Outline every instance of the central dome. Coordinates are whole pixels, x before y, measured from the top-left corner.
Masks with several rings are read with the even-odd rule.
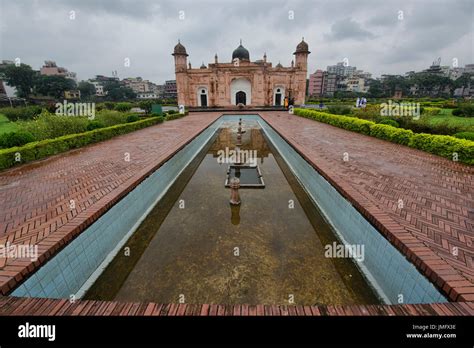
[[[245,60],[250,61],[249,55],[249,51],[244,47],[242,46],[242,42],[240,42],[240,45],[233,51],[232,56],[232,61],[237,58],[240,60]]]

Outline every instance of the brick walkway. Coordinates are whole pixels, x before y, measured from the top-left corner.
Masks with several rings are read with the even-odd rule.
[[[37,245],[41,256],[36,263],[26,260],[8,260],[0,257],[0,292],[5,294],[35,268],[41,264],[56,250],[87,227],[110,207],[206,127],[221,115],[214,113],[201,113],[178,120],[167,122],[80,149],[37,162],[20,166],[0,173],[0,246],[8,243]],[[130,154],[130,161],[125,161],[126,153]],[[71,209],[71,200],[74,200],[75,208]]]
[[[458,302],[438,304],[392,305],[365,305],[343,306],[299,306],[267,305],[228,305],[206,304],[178,304],[132,303],[109,301],[100,301],[84,300],[73,303],[67,300],[5,297],[0,299],[0,315],[10,315],[17,316],[30,315],[53,316],[175,316],[227,316],[231,315],[246,316],[474,316],[474,302]]]
[[[371,137],[337,128],[326,124],[281,112],[264,112],[259,114],[288,141],[370,221],[433,282],[448,295],[451,300],[474,300],[474,168],[417,150]],[[344,161],[343,156],[347,152],[349,161]],[[403,208],[398,207],[400,198],[403,203]]]
[[[428,277],[454,301],[474,301],[473,241],[474,237],[474,169],[433,155],[281,112],[260,112],[259,114],[283,136],[371,222]],[[222,113],[198,113],[179,120],[168,122],[44,160],[0,172],[0,245],[7,243],[38,244],[41,257],[37,262],[0,259],[0,292],[6,294],[69,241],[89,225],[219,116]],[[171,306],[178,311],[206,314],[235,312],[288,314],[292,311],[306,313],[306,308],[274,306],[209,306],[138,304],[117,304],[113,302],[79,301],[71,307],[68,302],[42,299],[18,299],[0,296],[0,314],[54,313],[53,306],[58,312],[83,314],[87,307],[94,314],[114,308],[121,313],[136,314],[141,311],[170,314]],[[472,314],[472,303],[460,304],[438,304],[418,306],[376,306],[322,307],[323,314],[365,313],[372,314]],[[349,162],[342,161],[344,151],[349,154]],[[130,162],[124,161],[125,153],[130,153]],[[404,208],[398,208],[398,199],[403,200]],[[451,253],[453,246],[458,248],[457,256]],[[70,209],[70,200],[74,200],[76,208]],[[309,311],[315,314],[319,307],[311,307]]]

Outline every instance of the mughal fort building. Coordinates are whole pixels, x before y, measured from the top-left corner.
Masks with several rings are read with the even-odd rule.
[[[261,60],[251,61],[249,51],[240,44],[233,52],[231,61],[220,62],[216,53],[214,63],[210,63],[207,67],[203,64],[200,68],[192,68],[187,61],[188,55],[185,48],[180,42],[175,46],[173,54],[175,62],[175,68],[178,98],[178,104],[190,107],[225,107],[238,105],[259,106],[277,106],[284,105],[285,98],[293,101],[295,105],[303,104],[305,99],[308,54],[310,54],[307,43],[303,39],[297,46],[294,53],[295,57],[290,67],[285,67],[278,63],[275,67],[268,60],[265,53]]]

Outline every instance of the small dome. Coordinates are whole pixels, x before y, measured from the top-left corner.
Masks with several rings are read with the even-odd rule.
[[[299,53],[310,53],[308,44],[304,41],[304,37],[301,42],[297,45],[296,50],[294,53],[294,54]]]
[[[188,56],[188,55],[184,46],[178,40],[178,44],[174,47],[174,51],[173,55],[184,55]]]
[[[280,62],[276,65],[276,68],[283,68],[283,67]]]
[[[242,42],[240,42],[240,45],[233,51],[232,56],[232,60],[233,60],[237,58],[240,60],[245,60],[250,61],[249,52],[247,49],[242,46]]]
[[[201,64],[200,69],[206,69],[207,68],[203,62],[202,65]]]

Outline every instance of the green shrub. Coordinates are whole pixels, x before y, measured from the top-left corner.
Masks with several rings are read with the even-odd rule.
[[[383,118],[378,122],[376,123],[381,124],[389,125],[393,127],[399,128],[400,127],[399,123],[395,120],[391,118]]]
[[[445,101],[441,103],[440,107],[444,109],[452,109],[457,107],[456,102],[451,100],[452,101]]]
[[[352,117],[330,114],[314,110],[296,108],[294,112],[296,115],[322,122],[345,129],[350,130],[369,135],[396,143],[408,146],[442,156],[452,160],[456,157],[461,162],[468,164],[474,164],[474,141],[467,140],[445,135],[437,135],[422,133],[415,133],[409,129],[397,128],[383,124],[376,124],[373,122]]]
[[[88,117],[82,116],[65,116],[50,114],[49,112],[43,111],[35,120],[29,121],[21,121],[17,122],[17,125],[20,130],[31,133],[35,138],[37,140],[41,140],[54,138],[65,135],[85,132],[89,123]]]
[[[300,109],[295,109],[296,114],[307,118],[311,118],[315,120],[333,125],[342,128],[355,131],[361,133],[366,134],[370,134],[370,126],[375,124],[374,122],[361,119],[358,118],[339,115],[335,115],[327,113],[314,110]]]
[[[168,110],[167,113],[168,114],[170,115],[178,113],[176,110]]]
[[[452,111],[452,115],[456,116],[467,117],[474,117],[474,104],[468,103],[461,103],[463,104],[459,104],[457,108],[456,108]]]
[[[139,120],[140,119],[138,115],[129,115],[126,120],[127,122],[128,123],[135,122]]]
[[[127,120],[128,114],[121,112],[113,110],[103,110],[101,111],[96,113],[94,120],[96,120],[102,123],[106,127],[107,127],[119,124],[127,123]]]
[[[378,138],[390,141],[396,143],[404,145],[408,145],[410,140],[414,133],[410,130],[403,129],[394,127],[390,125],[382,124],[376,124],[370,127],[370,135]]]
[[[408,145],[411,147],[415,148],[441,156],[451,159],[457,154],[458,160],[465,163],[474,164],[474,142],[463,139],[458,139],[454,137],[441,135],[435,135],[423,133],[413,134]]]
[[[465,139],[469,140],[474,141],[474,132],[461,132],[454,134],[454,137],[461,139]]]
[[[87,128],[87,131],[90,131],[95,129],[104,128],[104,126],[100,121],[92,120],[94,121],[90,121],[86,128]]]
[[[115,106],[115,103],[114,102],[106,101],[108,102],[104,102],[103,105],[104,105],[106,109],[111,110],[113,110]]]
[[[145,113],[150,113],[152,109],[152,105],[157,103],[151,100],[143,100],[138,103],[138,107],[139,107],[147,112]]]
[[[466,103],[465,104],[461,104],[458,109],[453,110],[453,115],[458,116],[469,117],[474,117],[474,104],[470,104]],[[460,111],[456,112],[460,114],[456,115],[454,113],[454,111],[458,110]]]
[[[23,146],[0,150],[0,169],[8,168],[20,163],[16,161],[16,153],[21,154],[21,163],[24,163],[43,158],[72,149],[77,148],[93,143],[108,139],[159,123],[164,121],[162,117],[151,117],[144,120],[132,123],[117,125],[105,128],[97,129],[78,134],[73,134],[67,135],[53,139],[48,139],[29,143]]]
[[[129,111],[132,107],[132,104],[128,102],[120,102],[115,105],[114,109],[118,111],[125,112]]]
[[[441,110],[441,108],[435,107],[421,107],[420,109],[420,113],[424,116],[434,116],[439,114]]]
[[[456,125],[450,124],[449,120],[434,124],[431,124],[429,118],[423,116],[418,120],[414,120],[409,117],[398,117],[394,119],[399,123],[401,128],[409,129],[416,133],[426,133],[444,135],[451,135],[465,130],[465,127],[461,125]]]
[[[32,134],[28,132],[23,131],[19,131],[17,132],[13,132],[7,133],[0,135],[0,148],[9,148],[17,146],[21,146],[34,141],[36,140]]]
[[[28,106],[26,107],[10,107],[2,108],[0,109],[0,113],[5,115],[12,122],[20,120],[31,120],[33,119],[42,112],[42,108],[39,106]]]
[[[328,112],[332,114],[342,115],[346,115],[351,114],[351,107],[342,105],[331,105],[333,106],[328,106]]]

